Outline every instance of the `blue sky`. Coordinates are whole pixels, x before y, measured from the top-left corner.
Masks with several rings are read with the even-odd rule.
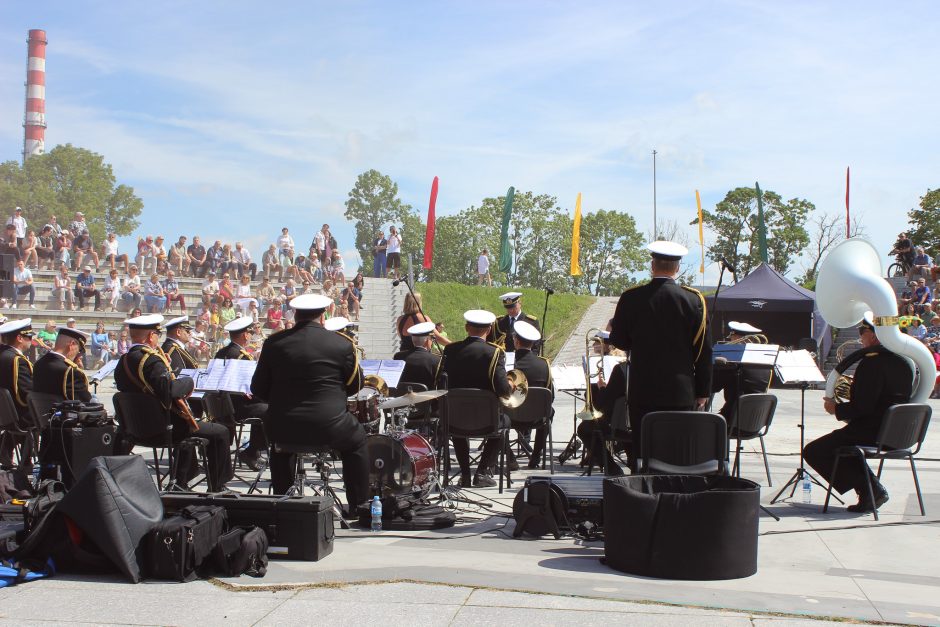
[[[694,189],[700,189],[705,207],[713,206],[731,188],[756,182],[787,197],[805,197],[826,213],[844,212],[845,166],[852,166],[852,207],[878,248],[887,252],[921,195],[938,184],[937,68],[940,49],[936,33],[940,7],[934,3],[710,2],[637,3],[493,2],[290,2],[272,5],[244,2],[6,2],[0,8],[0,160],[20,158],[27,29],[47,30],[47,148],[69,142],[101,153],[146,202],[140,231],[246,241],[257,257],[284,225],[305,245],[322,222],[329,222],[346,250],[352,249],[353,228],[342,219],[344,201],[358,174],[373,167],[397,180],[403,200],[426,212],[431,179],[440,176],[439,214],[452,213],[509,188],[553,194],[570,211],[582,191],[585,210],[614,209],[632,212],[644,233],[652,227],[652,149],[657,149],[658,216],[687,224],[695,214]]]

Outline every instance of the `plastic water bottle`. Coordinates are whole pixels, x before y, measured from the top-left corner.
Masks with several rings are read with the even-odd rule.
[[[803,503],[807,504],[811,503],[811,481],[809,477],[805,475],[802,482],[802,487]]]
[[[371,531],[377,532],[382,530],[382,503],[379,496],[374,496],[370,506],[371,514]]]

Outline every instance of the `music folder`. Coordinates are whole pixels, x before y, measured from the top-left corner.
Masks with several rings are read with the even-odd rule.
[[[825,378],[819,369],[812,353],[806,350],[781,350],[774,368],[777,376],[781,383],[785,384],[808,383],[820,383],[825,382]]]

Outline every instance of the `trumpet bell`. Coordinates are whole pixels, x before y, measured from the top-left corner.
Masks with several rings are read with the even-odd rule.
[[[528,391],[528,382],[524,373],[520,370],[515,369],[507,372],[507,379],[514,387],[513,392],[507,397],[501,397],[500,400],[502,405],[508,408],[515,408],[521,406],[525,401]]]

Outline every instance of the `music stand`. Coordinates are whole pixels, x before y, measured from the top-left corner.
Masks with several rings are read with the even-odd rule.
[[[799,465],[791,477],[772,500],[770,504],[775,504],[782,496],[785,491],[790,487],[789,499],[794,496],[797,486],[806,478],[825,490],[827,486],[820,482],[805,466],[803,451],[805,444],[805,391],[811,385],[825,382],[825,378],[820,371],[812,354],[806,350],[796,350],[794,351],[782,351],[775,366],[775,372],[782,383],[786,385],[798,385],[801,391],[801,413],[798,425],[800,432]]]

